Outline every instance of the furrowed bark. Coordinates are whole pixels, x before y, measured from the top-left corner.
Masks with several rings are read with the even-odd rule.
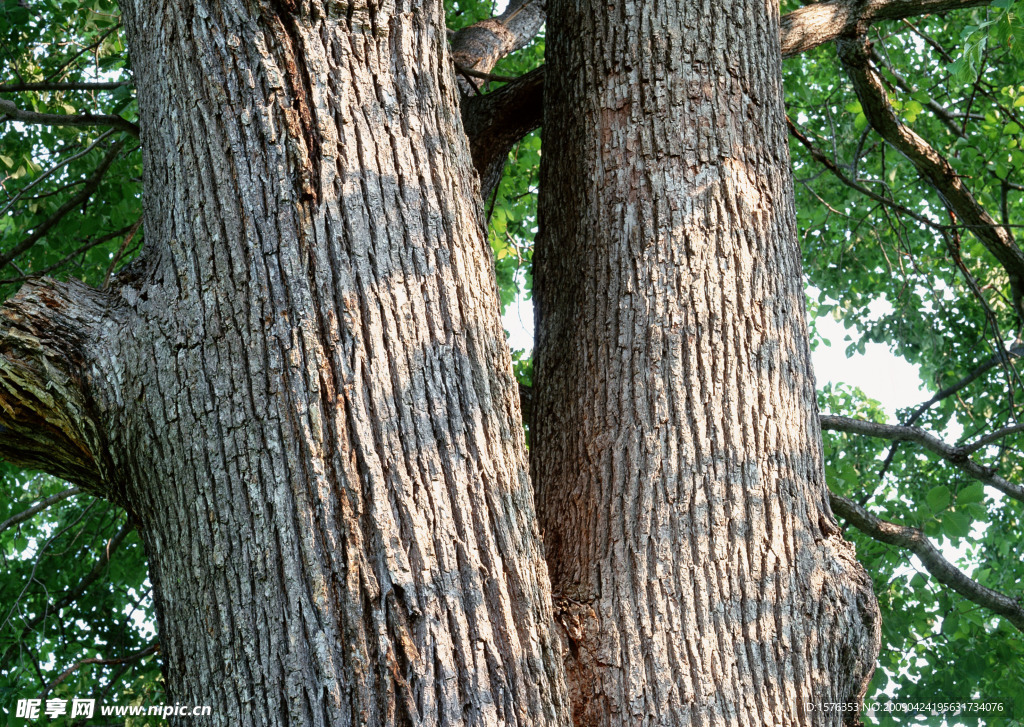
[[[804,299],[782,93],[778,19],[774,5],[742,2],[645,4],[624,0],[595,7],[575,0],[553,0],[549,5],[540,214],[534,277],[537,342],[532,407],[532,470],[558,615],[565,632],[568,675],[576,725],[836,725],[857,716],[809,711],[807,704],[858,701],[865,693],[880,642],[878,611],[869,580],[832,518],[823,473],[821,443],[804,317]]]
[[[104,334],[79,364],[88,381],[67,375],[70,400],[77,385],[94,408],[109,465],[93,465],[79,481],[101,479],[137,524],[149,557],[167,688],[172,702],[211,705],[214,725],[565,725],[566,695],[527,471],[516,389],[501,324],[476,183],[462,129],[440,5],[226,0],[169,5],[127,0],[121,4],[138,95],[145,182],[145,248],[138,261],[113,279],[97,317]]]

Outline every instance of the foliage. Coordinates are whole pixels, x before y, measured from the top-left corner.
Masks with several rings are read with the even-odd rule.
[[[1017,403],[1024,395],[1018,361],[998,354],[1017,345],[1021,326],[1010,302],[1008,278],[968,228],[954,224],[937,193],[873,131],[830,44],[785,62],[788,115],[841,170],[876,195],[873,199],[843,183],[795,141],[792,145],[799,233],[808,278],[815,292],[808,305],[813,316],[836,316],[851,329],[851,352],[880,341],[914,365],[933,392],[948,387],[997,357],[999,361],[960,390],[929,407],[914,424],[959,444],[1016,422]],[[0,708],[10,708],[17,697],[37,696],[66,669],[83,659],[129,656],[151,644],[153,619],[141,543],[135,533],[126,536],[94,582],[87,579],[126,520],[124,514],[85,495],[75,495],[0,533],[5,568],[0,575]],[[993,7],[877,25],[870,31],[893,107],[901,119],[943,154],[992,217],[1017,232],[1024,198],[1024,92],[1021,0],[998,0]],[[11,296],[28,275],[46,273],[101,285],[139,250],[141,242],[141,155],[137,140],[125,130],[5,123],[0,141],[0,257],[55,220],[35,244],[0,271],[0,299]],[[1003,713],[962,713],[947,724],[1011,724],[1024,713],[1024,639],[1008,623],[930,579],[916,559],[847,528],[872,576],[883,612],[883,649],[871,699],[894,702],[1000,702]],[[901,444],[881,473],[892,444],[883,440],[825,432],[826,478],[835,492],[858,501],[884,520],[920,528],[978,582],[1009,595],[1019,594],[1024,574],[1022,504],[968,478],[960,470],[911,444]],[[32,112],[109,114],[136,121],[135,97],[116,4],[111,0],[0,0],[0,84],[122,82],[112,89],[0,92],[0,98]],[[530,296],[541,136],[534,132],[513,148],[499,188],[485,203],[502,307]],[[155,656],[122,663],[81,666],[51,692],[55,696],[92,695],[122,704],[163,701]],[[46,476],[3,470],[0,522],[68,486]],[[822,411],[884,423],[885,411],[854,388],[828,385],[819,392]],[[980,449],[971,456],[1015,482],[1020,480],[1024,433],[1014,433]],[[491,16],[497,10],[490,1],[445,0],[450,28],[456,29]],[[543,36],[493,69],[498,76],[518,76],[543,62]],[[84,189],[102,159],[119,141],[125,146],[88,199],[66,210],[67,202]],[[944,724],[940,717],[876,714],[865,717],[879,724]],[[533,383],[529,352],[514,352],[515,373],[524,386]],[[69,594],[73,596],[58,612],[29,625]]]

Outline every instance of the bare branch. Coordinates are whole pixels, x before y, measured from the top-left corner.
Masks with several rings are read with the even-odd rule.
[[[884,140],[908,159],[917,170],[920,176],[936,190],[948,209],[967,225],[982,244],[1006,270],[1011,285],[1013,304],[1019,319],[1024,320],[1024,254],[1015,243],[1007,230],[996,222],[979,204],[951,165],[926,141],[898,119],[892,109],[878,74],[869,65],[870,45],[866,39],[839,38],[836,43],[839,56],[848,74],[869,123]]]
[[[1022,432],[1024,432],[1024,423],[1019,423],[1003,427],[979,438],[975,441],[960,448],[967,453],[972,453],[983,447],[1010,435]]]
[[[112,274],[120,261],[143,221],[141,215],[126,231],[122,243],[113,257],[104,277],[103,283],[100,287],[105,290],[108,287]]]
[[[906,426],[911,426],[933,405],[955,394],[976,380],[998,364],[1007,362],[1011,356],[1018,357],[1024,354],[1024,346],[1017,346],[1007,350],[998,350],[991,357],[955,383],[941,390],[928,400],[918,406],[902,424]],[[878,476],[883,477],[892,463],[899,446],[899,442],[894,442],[880,468]]]
[[[20,283],[49,274],[59,269],[71,260],[93,248],[105,243],[117,237],[133,233],[136,223],[89,240],[54,263],[43,268],[34,271],[30,274],[24,274],[14,278],[0,279],[0,285],[8,285]],[[111,264],[116,264],[117,258]],[[131,238],[127,237],[129,242]]]
[[[137,137],[139,136],[139,127],[134,123],[116,115],[94,114],[53,114],[41,113],[19,109],[13,102],[5,99],[0,99],[0,113],[4,114],[10,119],[31,124],[57,126],[89,127],[94,126],[114,128],[128,132]]]
[[[927,401],[918,406],[904,424],[908,426],[913,424],[933,405],[955,394],[976,380],[998,364],[1002,362],[1004,357],[1002,352],[997,352],[965,376],[953,384],[942,389]],[[1024,346],[1016,346],[1006,351],[1009,356],[1017,357],[1024,356]]]
[[[923,533],[918,529],[881,520],[856,503],[846,498],[830,493],[830,504],[833,511],[859,530],[881,542],[909,550],[916,554],[927,570],[936,580],[952,589],[967,599],[1005,618],[1019,630],[1024,631],[1024,612],[1019,601],[980,584],[948,561]]]
[[[0,533],[13,526],[29,519],[38,513],[48,508],[54,504],[67,498],[82,492],[79,488],[73,487],[44,499],[23,511],[12,516],[0,524]]]
[[[92,568],[79,582],[75,587],[68,591],[56,602],[48,605],[39,613],[28,620],[22,630],[20,639],[9,647],[0,658],[0,662],[8,663],[13,650],[18,647],[25,636],[52,614],[57,612],[74,602],[83,595],[88,588],[101,576],[109,564],[110,559],[133,529],[134,525],[129,522],[122,526],[114,536],[109,539]]]
[[[851,178],[822,150],[787,116],[787,125],[791,134],[806,148],[814,160],[821,164],[833,174],[839,181],[875,201],[911,218],[921,224],[937,230],[945,229],[945,226],[936,223],[906,207],[873,191]]]
[[[969,458],[968,452],[964,448],[951,446],[920,428],[876,423],[868,421],[831,415],[821,414],[820,421],[822,429],[856,434],[895,441],[907,441],[916,443],[978,480],[994,487],[1013,499],[1024,502],[1024,487],[1009,482],[997,474],[990,468],[980,465]]]
[[[85,185],[77,194],[70,198],[49,218],[35,227],[34,231],[8,252],[0,256],[0,269],[2,269],[18,256],[30,248],[61,220],[66,214],[79,207],[88,200],[98,187],[104,175],[124,147],[125,141],[118,141],[113,144],[92,174],[88,177]]]
[[[21,189],[17,193],[0,212],[0,216],[5,215],[24,194],[49,177],[70,163],[86,155],[104,140],[114,133],[113,129],[103,133],[84,149],[54,164],[49,168],[41,173],[27,185]]]

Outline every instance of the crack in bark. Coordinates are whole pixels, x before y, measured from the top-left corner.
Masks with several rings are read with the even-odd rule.
[[[289,135],[297,141],[301,139],[304,146],[301,153],[299,174],[301,193],[300,202],[318,203],[322,196],[321,183],[321,170],[322,144],[316,117],[312,104],[312,85],[304,52],[300,27],[295,15],[299,12],[298,0],[271,0],[273,15],[271,22],[272,29],[276,21],[279,31],[274,33],[282,48],[283,54],[281,60],[292,98],[291,109],[285,109]]]

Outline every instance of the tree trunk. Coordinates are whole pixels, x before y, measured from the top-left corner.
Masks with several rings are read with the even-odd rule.
[[[477,186],[460,120],[441,4],[346,4],[292,0],[161,3],[126,0],[122,5],[139,99],[145,171],[145,253],[106,293],[47,283],[28,287],[6,313],[21,324],[33,356],[5,357],[3,368],[13,382],[19,364],[61,356],[62,382],[85,391],[70,415],[31,378],[23,396],[60,435],[63,471],[125,506],[139,526],[150,560],[167,686],[173,702],[212,705],[213,725],[565,725],[568,707],[528,477],[516,389],[499,316],[490,252],[482,228]],[[72,355],[56,345],[65,329],[76,332]]]
[[[770,3],[643,3],[627,0],[594,5],[567,0],[549,0],[539,238],[535,259],[536,347],[532,452],[532,471],[558,618],[565,630],[569,686],[576,725],[829,725],[857,719],[848,712],[821,713],[822,704],[860,701],[873,670],[879,642],[878,612],[868,578],[835,525],[828,503],[808,346],[782,93],[777,5]]]

